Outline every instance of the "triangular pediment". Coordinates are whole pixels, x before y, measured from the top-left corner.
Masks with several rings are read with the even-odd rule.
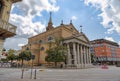
[[[78,34],[80,35],[76,36],[79,40],[81,40],[85,42],[89,42],[89,39],[84,35],[86,34],[81,33],[83,34]]]
[[[65,25],[66,28],[73,31],[73,33],[78,33],[77,29],[72,25]]]

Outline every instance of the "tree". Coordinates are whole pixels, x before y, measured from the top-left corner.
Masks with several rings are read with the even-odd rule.
[[[92,63],[96,62],[95,56],[92,52],[91,54],[91,61]]]
[[[15,50],[11,49],[8,51],[8,54],[7,59],[11,61],[11,66],[13,64],[13,60],[17,59],[16,58],[16,55],[14,54]]]
[[[22,60],[22,67],[23,65],[23,61],[26,60],[28,61],[31,60],[32,53],[29,51],[22,51],[19,55],[19,60]]]
[[[66,60],[66,52],[67,50],[65,46],[63,46],[62,41],[63,40],[57,39],[56,39],[54,43],[54,46],[50,48],[46,51],[47,55],[45,59],[47,62],[54,62],[55,64],[55,66],[57,66],[57,62],[65,62]]]

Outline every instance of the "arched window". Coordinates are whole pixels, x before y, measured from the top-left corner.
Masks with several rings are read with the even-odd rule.
[[[39,40],[39,43],[42,43],[43,41],[44,40]]]
[[[50,35],[48,38],[48,41],[52,41],[53,39],[52,35],[51,37]]]
[[[41,47],[40,50],[42,51],[46,48],[43,47]]]

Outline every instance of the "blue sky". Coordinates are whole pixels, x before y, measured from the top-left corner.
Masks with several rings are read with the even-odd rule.
[[[65,24],[69,24],[71,19],[72,19],[73,24],[76,28],[76,29],[80,30],[80,25],[84,26],[83,27],[83,31],[89,39],[90,40],[100,39],[103,38],[120,43],[120,1],[118,0],[76,0],[34,0],[22,0],[24,1],[14,4],[11,11],[10,22],[11,23],[17,26],[17,34],[15,37],[7,39],[4,46],[7,50],[8,49],[12,48],[17,50],[21,48],[22,45],[27,44],[27,38],[38,34],[44,31],[45,31],[45,26],[46,28],[49,18],[49,12],[52,11],[52,18],[54,26],[56,26],[60,25],[62,19],[64,23]],[[11,41],[11,43],[8,42]]]

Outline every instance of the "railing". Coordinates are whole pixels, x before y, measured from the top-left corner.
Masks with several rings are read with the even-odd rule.
[[[5,30],[15,34],[16,32],[16,26],[12,25],[13,24],[7,23],[7,22],[0,19],[0,28],[1,28]]]

